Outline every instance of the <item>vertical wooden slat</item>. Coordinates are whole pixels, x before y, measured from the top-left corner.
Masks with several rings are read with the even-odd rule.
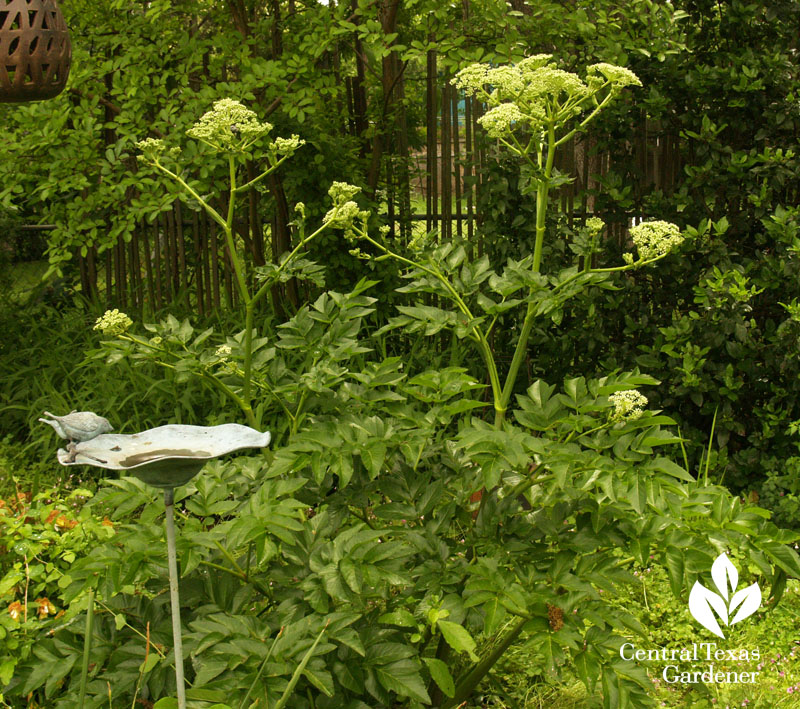
[[[201,315],[206,315],[205,303],[203,257],[203,252],[197,212],[193,211],[191,212],[194,258],[194,271],[196,275],[195,279],[196,301],[197,312]]]
[[[205,286],[205,304],[207,312],[211,312],[214,306],[213,302],[212,281],[210,262],[210,242],[207,223],[202,214],[195,213],[195,219],[197,220],[202,254],[202,269]]]
[[[162,275],[161,240],[160,220],[157,217],[153,222],[153,240],[152,257],[154,261],[153,267],[156,278],[156,301],[154,304],[154,310],[161,310],[165,301],[165,288]]]
[[[442,99],[441,120],[441,190],[441,213],[442,217],[441,228],[442,239],[450,239],[452,232],[452,197],[451,193],[452,181],[451,156],[451,115],[452,103],[450,95],[450,84],[446,81],[441,92]]]
[[[475,207],[473,198],[474,188],[471,179],[473,175],[474,165],[474,154],[472,112],[472,101],[469,96],[465,96],[465,162],[464,175],[466,198],[467,220],[467,235],[471,244],[474,244],[474,211]]]
[[[436,52],[430,49],[427,53],[426,90],[426,187],[426,232],[432,232],[437,224],[435,215],[437,204],[435,195],[437,176],[437,113],[436,88]]]
[[[211,274],[213,306],[216,311],[220,306],[219,262],[218,255],[219,255],[218,242],[216,226],[211,220],[209,216],[204,213],[204,217],[207,231],[210,235]]]
[[[99,299],[97,276],[97,249],[95,245],[93,245],[88,249],[87,256],[87,268],[90,291],[89,296],[92,302],[96,303]]]
[[[453,86],[451,92],[453,127],[453,177],[455,193],[455,207],[457,235],[460,239],[463,235],[462,222],[462,191],[461,172],[462,168],[460,146],[460,129],[459,102],[458,93]]]
[[[167,268],[168,272],[167,280],[170,285],[171,300],[176,300],[180,288],[178,268],[178,252],[175,224],[173,210],[171,209],[164,213],[163,217],[166,240],[166,244],[168,248]]]
[[[131,269],[133,284],[133,301],[137,312],[141,315],[143,312],[144,300],[144,296],[142,280],[140,256],[140,246],[138,234],[138,230],[134,228],[130,244],[130,258],[129,260]]]
[[[405,74],[397,54],[393,52],[392,57],[394,64],[394,75],[398,77],[395,89],[397,100],[397,125],[396,136],[398,157],[395,168],[396,200],[399,204],[400,234],[406,243],[411,237],[411,223],[410,219],[411,207],[410,176],[411,164],[409,150],[409,131],[407,117],[405,97]]]
[[[149,313],[153,313],[157,310],[156,301],[156,296],[153,269],[151,257],[151,251],[147,234],[147,228],[145,224],[141,224],[139,228],[141,236],[144,253],[145,272],[146,276],[149,301]]]
[[[112,258],[112,254],[110,249],[105,250],[105,268],[106,304],[109,308],[112,302],[113,290],[113,279],[112,265],[113,267]]]
[[[180,200],[176,200],[173,206],[174,218],[176,229],[176,236],[178,248],[178,265],[181,294],[181,298],[185,305],[189,305],[188,282],[188,273],[185,249],[185,245],[183,227],[183,216],[182,214]]]
[[[89,277],[88,274],[87,259],[80,255],[79,254],[78,259],[79,268],[80,272],[81,290],[87,300],[91,300],[90,293]]]
[[[395,188],[393,164],[393,156],[386,156],[386,183],[387,205],[387,217],[390,230],[389,234],[392,239],[396,237],[395,228]]]
[[[115,307],[124,308],[124,280],[122,240],[118,239],[112,250],[112,256],[114,276],[114,303]]]
[[[475,169],[475,216],[476,230],[478,231],[477,248],[478,255],[482,255],[484,247],[480,233],[480,227],[482,223],[482,215],[479,208],[480,201],[481,189],[486,161],[485,149],[480,134],[480,126],[478,122],[483,113],[482,104],[474,98],[470,98],[473,102],[472,119],[473,152]]]

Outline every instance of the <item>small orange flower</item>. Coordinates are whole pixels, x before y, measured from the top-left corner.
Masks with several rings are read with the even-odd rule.
[[[102,522],[102,525],[105,526],[112,527],[113,529],[114,525],[113,522],[108,518],[110,517],[105,516]]]
[[[49,524],[59,515],[58,510],[53,509],[49,514],[45,522],[45,524]]]
[[[61,515],[56,519],[55,524],[56,528],[63,529],[72,529],[78,525],[78,521],[68,519],[65,515]]]
[[[19,620],[23,612],[23,606],[19,601],[15,601],[8,606],[8,612],[12,619],[16,621]]]
[[[50,599],[46,598],[37,598],[35,601],[38,607],[38,611],[37,612],[40,619],[47,617],[50,613],[56,613],[55,608],[49,600]]]

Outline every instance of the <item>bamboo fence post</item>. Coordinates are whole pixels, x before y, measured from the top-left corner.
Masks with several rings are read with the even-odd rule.
[[[200,233],[199,232],[199,223],[196,212],[192,211],[191,217],[192,221],[192,240],[194,252],[194,259],[196,291],[196,301],[198,313],[202,316],[206,314],[204,298],[204,287],[203,258]]]
[[[148,295],[149,299],[150,313],[156,312],[156,298],[153,269],[151,258],[151,251],[147,234],[146,223],[140,225],[142,239],[144,250],[144,261]]]
[[[462,179],[461,174],[463,165],[461,161],[460,140],[460,128],[459,99],[457,90],[452,86],[451,91],[453,123],[453,156],[455,199],[456,231],[459,238],[463,238],[462,213]]]
[[[451,110],[452,106],[449,85],[446,81],[442,89],[441,130],[441,221],[442,219],[441,234],[442,239],[449,239],[452,235],[452,204],[451,133]]]
[[[211,272],[212,296],[213,308],[218,311],[220,307],[219,259],[219,255],[217,234],[215,225],[205,212],[203,216],[205,224],[206,235],[210,238]]]
[[[157,301],[154,305],[154,311],[161,308],[165,299],[165,293],[162,275],[161,260],[161,244],[159,222],[157,217],[153,222],[153,234],[154,240],[153,244],[152,257],[154,260],[154,269],[156,277],[156,287]]]
[[[465,95],[465,155],[464,178],[466,197],[467,221],[467,236],[470,244],[473,244],[474,234],[474,185],[472,180],[474,164],[474,154],[472,114],[472,102],[470,97]],[[473,257],[476,251],[473,248]]]
[[[113,291],[112,290],[113,286],[112,259],[111,251],[108,248],[105,252],[104,263],[105,261],[105,277],[106,305],[110,307],[112,300]]]
[[[180,286],[181,299],[188,308],[189,303],[187,266],[183,228],[183,216],[182,214],[180,200],[176,200],[173,206],[173,219],[176,229],[176,236],[178,248],[178,262]]]

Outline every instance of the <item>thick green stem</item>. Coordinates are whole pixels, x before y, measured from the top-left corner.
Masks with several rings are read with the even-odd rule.
[[[80,686],[79,705],[80,709],[84,707],[88,679],[89,667],[89,659],[92,643],[94,616],[94,605],[95,589],[91,588],[89,592],[86,621],[85,626],[85,633]]]
[[[173,643],[178,705],[179,709],[186,709],[186,703],[181,630],[179,589],[174,521],[174,488],[167,488],[164,493],[165,511],[165,522],[168,552],[169,583],[173,634]]]
[[[546,224],[547,202],[551,176],[554,162],[556,142],[554,125],[550,125],[547,137],[548,141],[547,154],[544,160],[544,174],[537,187],[536,214],[536,235],[532,268],[536,272],[540,271],[544,237]],[[511,398],[518,373],[527,351],[527,343],[535,320],[535,306],[532,301],[528,306],[520,335],[505,382],[500,399],[500,408],[496,407],[495,425],[499,427],[505,419],[505,414]],[[540,152],[539,158],[540,168],[543,157]]]
[[[556,148],[555,127],[551,124],[548,129],[547,154],[544,169],[544,174],[537,187],[536,218],[536,237],[532,270],[538,272],[540,268],[546,222],[547,202]]]
[[[245,307],[245,331],[244,354],[244,379],[242,397],[246,405],[251,411],[252,401],[251,395],[252,391],[252,350],[253,332],[254,302],[248,301]]]
[[[236,182],[235,162],[233,156],[229,156],[229,172],[230,188],[227,218],[225,224],[224,231],[230,254],[231,262],[235,272],[238,290],[243,301],[246,305],[250,303],[251,299],[246,280],[246,275],[236,249],[233,237],[233,226],[235,206]]]
[[[501,643],[486,657],[482,660],[460,680],[456,688],[454,697],[441,704],[442,709],[447,709],[461,705],[472,693],[480,682],[509,647],[518,637],[528,619],[521,618],[503,639]]]

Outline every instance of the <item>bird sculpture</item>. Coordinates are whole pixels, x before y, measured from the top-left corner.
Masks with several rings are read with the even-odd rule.
[[[74,462],[77,452],[76,447],[77,443],[91,440],[102,434],[113,431],[113,427],[107,419],[89,411],[79,412],[74,410],[65,416],[57,416],[45,410],[44,415],[50,419],[40,418],[38,420],[52,426],[58,436],[68,441],[67,450],[70,454],[70,462]]]

